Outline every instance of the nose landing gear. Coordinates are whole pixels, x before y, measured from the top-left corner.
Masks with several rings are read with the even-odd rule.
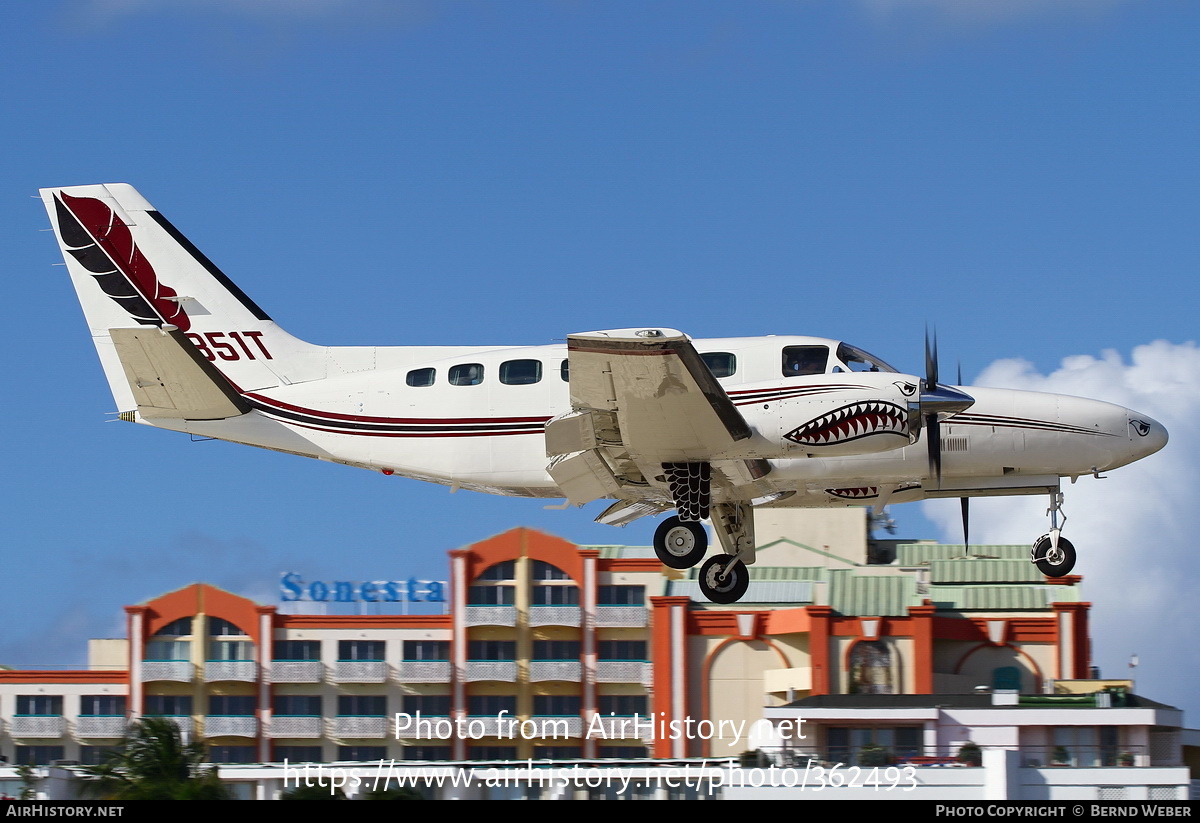
[[[1038,539],[1031,550],[1031,560],[1041,573],[1052,578],[1063,577],[1071,572],[1076,562],[1076,551],[1073,545],[1068,539],[1061,537],[1061,527],[1058,521],[1063,501],[1063,494],[1057,489],[1050,494],[1050,507],[1047,512],[1051,519],[1051,528],[1049,532]],[[1062,520],[1064,526],[1067,518],[1064,513]]]

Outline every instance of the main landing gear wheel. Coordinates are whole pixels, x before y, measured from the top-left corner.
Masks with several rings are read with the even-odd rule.
[[[707,534],[699,522],[683,521],[674,516],[663,521],[658,527],[654,536],[653,546],[658,559],[665,565],[674,569],[688,569],[696,565],[703,557],[707,550],[708,544]]]
[[[707,559],[701,567],[698,578],[701,591],[710,601],[720,604],[730,604],[736,602],[746,593],[749,582],[749,574],[747,568],[741,561],[730,555],[718,555]],[[721,580],[722,573],[726,579]]]
[[[1046,534],[1037,540],[1031,553],[1032,560],[1041,573],[1049,577],[1057,578],[1062,577],[1070,573],[1076,563],[1076,552],[1072,543],[1061,535],[1058,540],[1058,549],[1054,551],[1050,535]]]

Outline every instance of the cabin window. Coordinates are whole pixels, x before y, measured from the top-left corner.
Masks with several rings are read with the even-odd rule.
[[[784,377],[790,377],[804,375],[822,374],[826,372],[829,353],[828,346],[790,346],[783,349],[782,364],[782,373]]]
[[[569,359],[563,359],[560,366],[560,373],[561,379],[565,382],[569,382],[570,373],[569,366]]]
[[[542,378],[542,361],[530,359],[504,361],[500,367],[500,383],[508,385],[526,385],[538,383]]]
[[[434,385],[436,373],[436,369],[432,368],[422,368],[409,371],[406,378],[407,385],[411,387],[426,387]]]
[[[452,367],[449,372],[449,381],[451,385],[462,386],[476,385],[483,382],[484,368],[482,364],[474,363],[469,364],[461,364]]]
[[[712,373],[714,377],[719,378],[731,377],[736,372],[736,357],[733,353],[715,352],[700,354],[701,358]]]

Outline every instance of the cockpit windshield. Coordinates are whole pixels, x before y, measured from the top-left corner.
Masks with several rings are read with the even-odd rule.
[[[880,359],[856,347],[843,343],[838,346],[836,357],[851,372],[880,372],[897,373],[896,369]]]

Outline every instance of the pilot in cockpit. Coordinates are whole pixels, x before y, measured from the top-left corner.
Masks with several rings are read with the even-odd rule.
[[[791,346],[784,349],[783,366],[783,376],[787,377],[804,375],[825,374],[829,351],[827,347],[821,346]]]

